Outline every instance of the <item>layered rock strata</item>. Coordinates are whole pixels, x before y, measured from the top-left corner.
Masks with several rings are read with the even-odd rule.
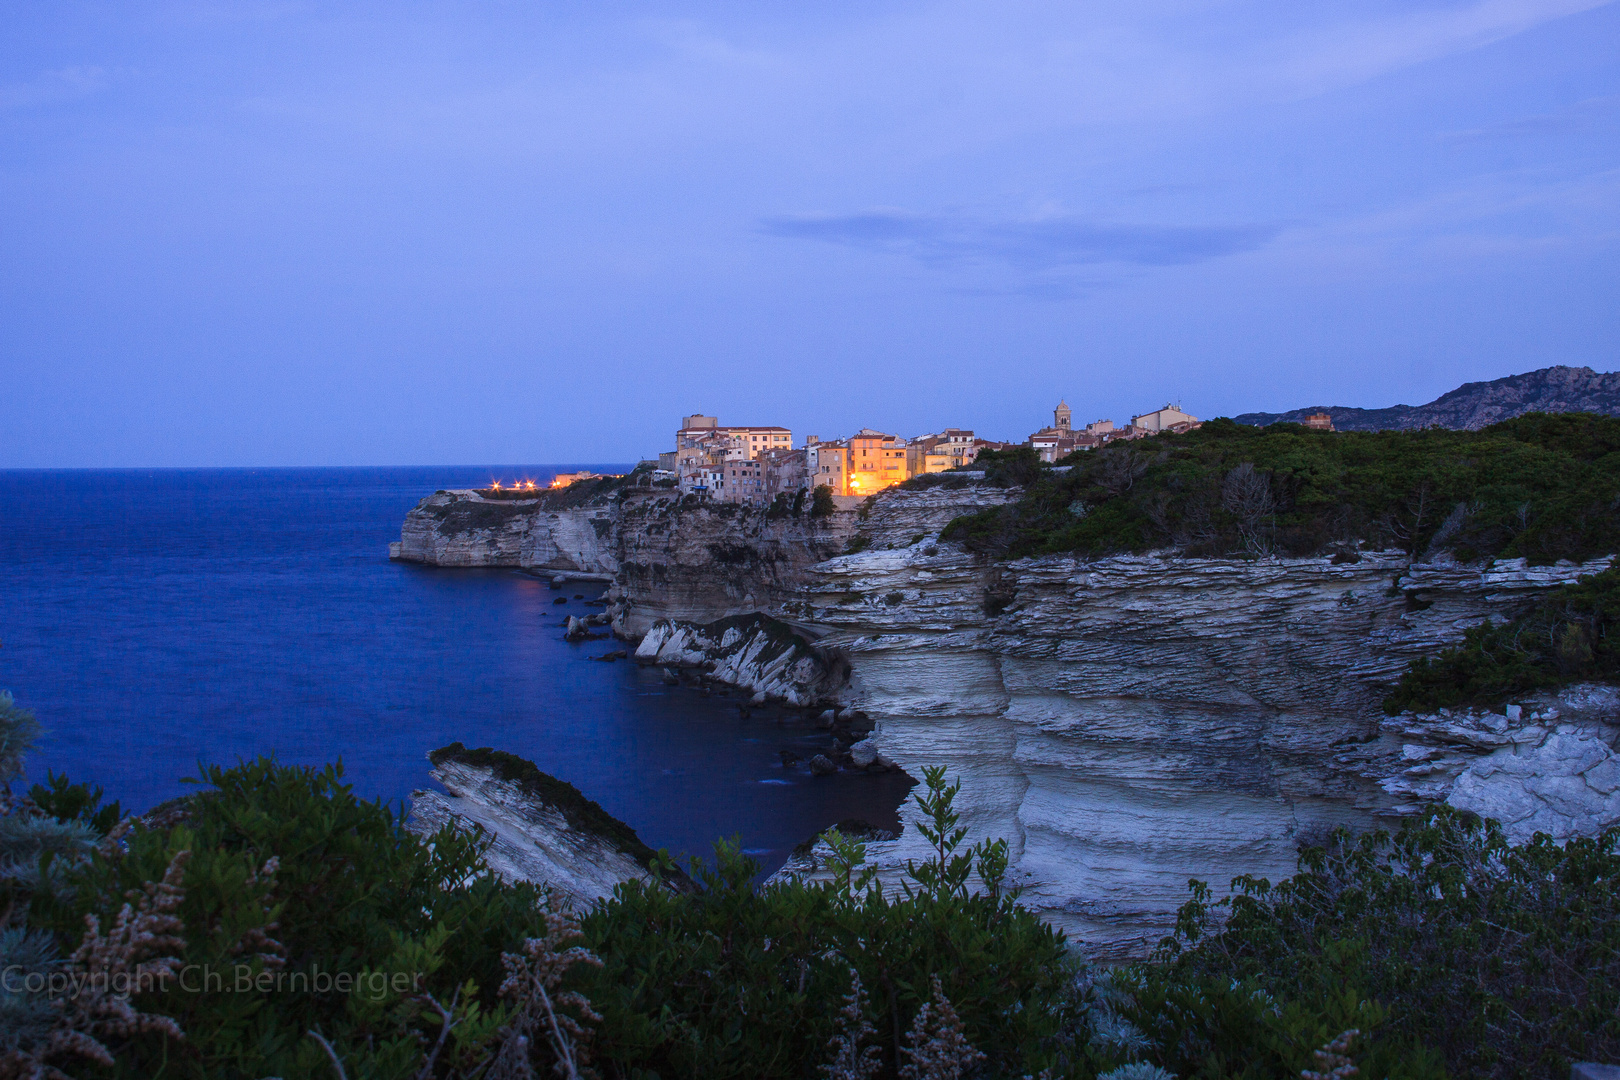
[[[628,826],[614,818],[567,783],[544,774],[527,761],[489,748],[470,750],[457,743],[431,753],[432,774],[445,791],[414,791],[407,829],[428,837],[447,825],[468,833],[479,831],[491,841],[484,857],[493,873],[510,882],[526,881],[551,887],[555,897],[579,911],[610,895],[616,886],[628,880],[655,881],[651,868],[655,855]],[[685,888],[685,877],[671,868],[658,879]]]
[[[819,650],[808,638],[785,623],[759,615],[735,616],[704,625],[665,620],[655,623],[641,641],[634,656],[639,661],[663,666],[700,669],[715,680],[754,691],[758,700],[772,699],[803,708],[835,704],[848,679],[848,664],[841,656]]]
[[[825,630],[816,647],[849,656],[852,674],[843,702],[871,717],[876,750],[916,776],[924,765],[943,765],[964,784],[957,802],[974,837],[1006,837],[1012,850],[1011,879],[1024,888],[1024,900],[1101,957],[1138,956],[1167,931],[1192,877],[1218,885],[1243,872],[1278,878],[1293,873],[1298,847],[1336,826],[1370,827],[1457,792],[1457,805],[1502,807],[1526,797],[1524,778],[1534,774],[1587,810],[1566,818],[1613,822],[1599,748],[1613,746],[1613,715],[1600,703],[1586,710],[1595,726],[1576,750],[1556,728],[1536,744],[1566,764],[1528,767],[1505,760],[1482,741],[1475,749],[1492,757],[1457,768],[1447,786],[1411,787],[1415,739],[1383,716],[1380,702],[1407,662],[1453,642],[1479,620],[1517,615],[1539,592],[1608,565],[1411,566],[1397,553],[1367,554],[1354,563],[1309,559],[1256,562],[1133,555],[1090,561],[1058,556],[990,566],[952,547],[924,540],[905,549],[840,556],[813,568],[792,613]],[[907,860],[927,857],[921,838],[909,828],[897,841],[870,844],[869,857],[892,881]],[[1435,734],[1432,741],[1468,754],[1458,738]],[[1552,820],[1531,809],[1514,821]]]
[[[406,515],[398,545],[391,545],[390,557],[403,561],[454,567],[521,567],[599,575],[616,573],[618,566],[614,551],[615,514],[611,505],[549,511],[542,500],[489,500],[471,490],[445,490],[424,499]]]
[[[937,539],[949,520],[1017,495],[954,477],[928,490],[892,490],[827,518],[781,515],[652,493],[564,512],[580,519],[562,531],[537,509],[527,521],[442,549],[453,559],[479,545],[539,554],[534,532],[593,534],[600,546],[548,560],[616,567],[610,608],[616,633],[639,639],[638,660],[689,668],[799,706],[837,705],[875,727],[860,756],[920,776],[923,765],[942,765],[964,785],[957,802],[975,839],[1006,837],[1023,899],[1103,958],[1140,955],[1168,929],[1193,877],[1221,886],[1238,874],[1291,875],[1299,847],[1336,826],[1375,827],[1440,801],[1502,820],[1516,839],[1538,830],[1564,838],[1620,821],[1614,786],[1617,703],[1610,690],[1588,687],[1524,701],[1504,712],[1385,718],[1380,704],[1408,662],[1454,643],[1482,619],[1511,619],[1547,590],[1607,567],[1608,560],[1560,566],[1417,564],[1399,552],[1256,561],[1147,555],[1086,560],[1064,555],[995,564]],[[892,884],[907,860],[926,857],[914,828],[893,840],[871,839],[868,856]],[[811,847],[790,872],[819,873]]]

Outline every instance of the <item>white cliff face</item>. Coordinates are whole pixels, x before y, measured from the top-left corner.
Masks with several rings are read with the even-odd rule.
[[[769,698],[802,708],[834,703],[847,678],[848,668],[838,657],[818,651],[810,641],[785,624],[759,616],[744,616],[702,625],[664,620],[655,623],[639,644],[635,656],[638,661],[666,666],[700,668],[718,681],[752,690],[762,699]]]
[[[586,507],[567,510],[537,512],[533,517],[519,553],[519,565],[526,568],[611,575],[619,570],[616,552],[616,515],[611,507]]]
[[[424,499],[406,515],[398,547],[391,547],[391,558],[443,566],[471,567],[520,565],[519,554],[527,541],[537,503],[530,501],[490,501],[471,491],[441,491]]]
[[[608,505],[549,511],[540,500],[488,500],[471,490],[441,491],[424,499],[406,515],[398,545],[391,545],[391,557],[404,561],[455,567],[505,566],[610,575],[619,569],[614,550],[615,509]]]
[[[1616,821],[1606,793],[1614,712],[1600,703],[1587,710],[1594,726],[1535,735],[1533,765],[1484,744],[1445,786],[1406,790],[1415,761],[1412,738],[1387,725],[1379,704],[1409,659],[1431,653],[1486,617],[1510,617],[1538,592],[1608,564],[1532,568],[1504,562],[1486,571],[1452,565],[1407,569],[1404,557],[1387,553],[1337,565],[1326,559],[1253,562],[1137,556],[1086,561],[1060,556],[987,566],[947,545],[923,541],[904,549],[843,556],[814,567],[792,611],[830,631],[816,645],[849,655],[853,672],[844,703],[870,716],[877,750],[916,777],[925,765],[943,765],[964,784],[958,803],[975,838],[1006,837],[1024,900],[1101,957],[1140,955],[1168,930],[1191,877],[1222,886],[1237,874],[1288,877],[1301,844],[1340,824],[1363,829],[1448,797],[1458,806],[1504,808],[1539,784],[1538,808],[1515,814],[1514,821]],[[872,844],[868,856],[892,878],[907,858],[924,859],[922,839],[910,828],[896,842]]]
[[[1620,821],[1620,690],[1608,685],[1579,684],[1552,694],[1534,694],[1499,711],[1457,710],[1428,715],[1405,714],[1382,721],[1382,732],[1401,741],[1401,771],[1379,777],[1380,786],[1415,811],[1423,802],[1440,801],[1500,822],[1509,840],[1524,843],[1539,831],[1558,841],[1595,834]]]
[[[441,760],[431,773],[446,791],[414,791],[407,827],[418,835],[430,836],[447,824],[467,833],[480,828],[492,841],[485,857],[493,873],[510,882],[526,881],[549,886],[566,905],[581,911],[609,895],[620,882],[653,879],[646,867],[612,838],[580,826],[562,807],[550,802],[523,781],[502,778],[493,767],[452,759]]]
[[[1158,554],[1085,560],[1064,555],[994,564],[937,539],[952,518],[1010,500],[1017,491],[972,486],[890,491],[830,518],[786,517],[648,492],[552,521],[532,510],[526,524],[465,528],[435,550],[425,536],[413,549],[469,560],[483,550],[615,569],[614,630],[641,639],[638,660],[707,669],[713,677],[801,706],[837,703],[876,727],[862,752],[920,777],[923,765],[942,765],[964,785],[958,803],[974,839],[1006,838],[1022,898],[1102,959],[1141,955],[1167,931],[1193,877],[1221,888],[1236,875],[1291,876],[1299,847],[1336,826],[1379,827],[1438,801],[1501,820],[1516,840],[1541,830],[1561,839],[1620,822],[1614,751],[1620,702],[1608,688],[1581,687],[1524,701],[1506,713],[1384,717],[1380,704],[1408,662],[1454,643],[1482,619],[1515,617],[1545,591],[1607,567],[1608,560],[1539,568],[1508,560],[1483,568],[1444,562],[1412,566],[1402,553],[1363,553],[1356,561],[1187,559]],[[906,861],[927,855],[910,827],[896,840],[872,840],[868,857],[892,884]],[[814,852],[795,865],[814,873]],[[533,537],[543,527],[556,553]],[[745,618],[760,611],[781,622]]]

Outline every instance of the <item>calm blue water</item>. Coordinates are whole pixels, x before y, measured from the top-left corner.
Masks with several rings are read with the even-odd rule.
[[[702,854],[716,837],[740,834],[744,846],[772,868],[802,838],[847,816],[891,826],[908,782],[901,776],[816,778],[781,766],[778,750],[822,747],[828,737],[782,712],[740,719],[736,701],[663,685],[656,671],[583,659],[618,646],[611,642],[569,644],[560,639],[563,616],[592,611],[573,595],[596,596],[603,586],[573,582],[565,594],[511,571],[434,569],[390,563],[385,556],[407,510],[431,491],[579,468],[579,466],[219,470],[0,471],[0,684],[39,716],[48,733],[29,769],[32,780],[52,769],[101,786],[133,810],[182,793],[199,760],[226,763],[265,753],[296,764],[342,760],[358,791],[396,801],[430,783],[424,753],[454,740],[508,750],[577,785],[656,847]]]

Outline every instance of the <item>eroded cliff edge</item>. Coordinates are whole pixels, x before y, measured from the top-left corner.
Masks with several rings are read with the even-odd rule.
[[[675,888],[690,888],[688,878],[672,865],[653,871],[656,854],[630,828],[565,782],[545,774],[528,761],[490,748],[470,749],[457,742],[429,754],[433,777],[445,791],[414,790],[407,828],[427,838],[447,825],[466,833],[481,833],[489,842],[484,857],[494,875],[511,882],[528,881],[551,887],[555,899],[579,911],[608,896],[622,881],[661,881]]]
[[[1516,616],[1547,590],[1606,567],[1608,559],[1561,565],[1417,563],[1398,551],[1305,559],[1192,559],[1163,554],[1087,559],[1064,555],[997,563],[937,539],[952,517],[1011,499],[1009,490],[965,482],[918,491],[894,490],[821,519],[711,504],[666,493],[625,493],[597,504],[557,511],[538,506],[484,522],[454,500],[414,512],[401,541],[420,561],[613,573],[609,594],[616,632],[640,642],[643,661],[708,665],[715,676],[802,705],[836,704],[867,715],[877,752],[917,776],[924,765],[943,765],[964,783],[958,802],[975,837],[1006,836],[1025,901],[1102,957],[1139,955],[1167,930],[1193,876],[1220,885],[1239,873],[1286,877],[1301,845],[1337,824],[1366,828],[1441,800],[1503,820],[1520,836],[1535,828],[1566,835],[1618,821],[1616,697],[1607,687],[1579,687],[1499,713],[1385,718],[1379,705],[1407,661],[1458,641],[1469,625]],[[891,876],[923,851],[910,829],[897,840],[869,843],[869,857]],[[814,855],[796,867],[814,873]]]
[[[1615,780],[1616,700],[1609,688],[1577,688],[1506,714],[1386,718],[1379,704],[1407,662],[1453,642],[1480,620],[1515,616],[1544,590],[1607,567],[1608,560],[1531,569],[1518,560],[1489,566],[1413,565],[1399,553],[1367,554],[1352,564],[1323,559],[1240,560],[1134,556],[1089,560],[1058,556],[988,566],[949,545],[924,544],[839,557],[813,567],[794,611],[827,631],[817,644],[849,657],[852,677],[844,701],[871,717],[877,750],[911,772],[940,763],[964,781],[959,803],[975,836],[1006,836],[1025,901],[1103,956],[1139,955],[1166,932],[1193,876],[1221,886],[1240,873],[1280,878],[1292,873],[1299,845],[1340,824],[1364,829],[1441,800],[1502,819],[1521,837],[1536,828],[1569,836],[1620,820]],[[869,856],[892,871],[924,851],[910,830],[895,842],[869,844]]]

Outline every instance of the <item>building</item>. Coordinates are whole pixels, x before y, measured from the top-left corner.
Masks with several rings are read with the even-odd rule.
[[[806,446],[809,486],[813,489],[818,486],[829,486],[834,494],[847,494],[847,443],[842,440],[819,441],[815,439]]]
[[[863,429],[849,439],[847,476],[849,490],[842,494],[869,495],[907,479],[906,456],[906,442],[897,436],[886,434],[870,429]]]
[[[763,465],[764,490],[763,494],[766,501],[772,501],[779,495],[804,490],[808,485],[809,476],[808,449],[775,448],[761,453],[756,460]]]
[[[1182,431],[1191,430],[1202,424],[1197,418],[1182,411],[1178,405],[1166,404],[1162,409],[1132,418],[1131,426],[1152,434],[1173,430]]]
[[[714,496],[723,501],[732,503],[757,504],[765,501],[765,463],[760,459],[733,459],[725,462]]]
[[[1058,461],[1077,451],[1095,449],[1107,441],[1104,437],[1086,434],[1082,432],[1066,432],[1048,429],[1032,435],[1027,444],[1035,449],[1041,461],[1051,463]]]
[[[1086,426],[1084,433],[1091,436],[1104,437],[1115,431],[1115,427],[1111,419],[1100,419]]]
[[[1331,432],[1336,431],[1330,414],[1319,412],[1307,416],[1304,421],[1304,426],[1310,429]]]
[[[946,429],[940,433],[920,436],[907,441],[907,472],[911,476],[944,471],[971,464],[985,442],[976,438],[973,431],[965,429]]]
[[[814,451],[814,465],[807,460],[808,482],[811,487],[827,485],[834,495],[867,496],[908,479],[910,475],[907,462],[908,443],[899,437],[869,429],[863,429],[846,440],[817,442],[808,448]]]
[[[1024,444],[1034,448],[1043,462],[1051,463],[1064,457],[1078,449],[1088,449],[1099,442],[1094,436],[1077,434],[1072,428],[1072,412],[1063,400],[1053,411],[1053,424],[1030,435]]]
[[[719,497],[726,492],[727,469],[731,463],[755,460],[762,451],[793,448],[791,430],[780,426],[720,426],[717,417],[696,414],[683,417],[676,433],[676,450],[660,455],[660,466],[675,472],[681,491],[708,491]],[[740,472],[737,479],[755,479],[751,469],[746,477]]]

